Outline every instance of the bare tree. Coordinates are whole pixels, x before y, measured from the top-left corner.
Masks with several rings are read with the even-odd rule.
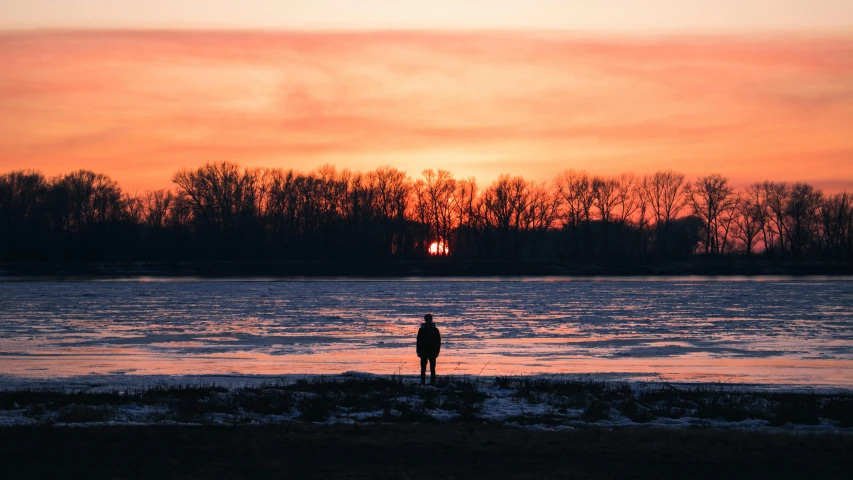
[[[594,176],[592,180],[592,189],[594,196],[594,207],[598,210],[600,219],[605,223],[610,223],[617,214],[616,209],[620,207],[620,192],[618,179],[611,177],[604,177]]]
[[[579,226],[582,222],[589,223],[592,218],[592,209],[595,203],[596,197],[592,181],[587,173],[582,171],[566,170],[558,175],[555,181],[555,189],[560,198],[563,211],[562,215],[564,224],[573,227]]]
[[[526,183],[522,177],[512,177],[508,175],[501,175],[491,186],[484,191],[483,198],[484,212],[487,226],[504,232],[521,230],[523,216],[528,206],[529,194]]]
[[[455,226],[453,199],[456,188],[456,181],[450,172],[443,170],[434,171],[430,169],[423,172],[423,179],[415,183],[416,207],[418,217],[422,219],[429,228],[429,237],[428,242],[448,243],[451,233]],[[444,254],[447,250],[439,249],[440,253]],[[424,248],[430,246],[425,243]]]
[[[825,249],[829,255],[835,257],[850,258],[852,252],[851,245],[853,238],[853,197],[846,191],[824,199],[821,209],[822,236]]]
[[[788,235],[790,249],[795,258],[801,257],[805,249],[813,245],[819,224],[818,213],[822,200],[822,192],[815,190],[812,185],[798,182],[792,186],[788,200],[785,206],[785,229]]]
[[[767,255],[796,259],[853,260],[853,197],[845,192],[828,197],[808,183],[757,182],[736,194],[722,175],[707,175],[688,185],[681,174],[669,171],[638,178],[632,174],[590,177],[587,173],[565,170],[550,184],[527,181],[519,176],[503,175],[481,192],[474,179],[456,180],[449,171],[426,170],[416,182],[400,171],[388,166],[364,173],[339,170],[329,164],[309,173],[271,169],[249,169],[227,162],[176,172],[176,189],[146,192],[142,197],[124,194],[117,183],[106,176],[82,170],[48,180],[37,172],[0,173],[0,259],[49,259],[58,254],[70,259],[197,258],[233,258],[245,251],[254,258],[379,258],[385,254],[418,259],[434,241],[451,246],[453,253],[468,258],[544,258],[598,263],[645,262],[652,246],[663,261],[671,255],[720,254],[738,250],[750,255],[764,249]],[[692,215],[684,217],[687,204],[692,205]]]
[[[333,165],[326,164],[320,167],[314,175],[315,186],[318,197],[315,202],[316,214],[322,223],[330,223],[346,215],[347,194],[351,173],[345,169],[339,173]]]
[[[345,213],[347,218],[357,227],[362,227],[380,216],[380,209],[377,203],[378,195],[376,195],[375,177],[371,175],[365,175],[361,173],[352,173],[348,179],[348,184]]]
[[[173,195],[173,199],[167,215],[166,223],[170,228],[185,229],[190,229],[191,226],[194,220],[193,215],[193,207],[191,201],[185,196],[177,195]]]
[[[258,171],[244,170],[237,164],[225,162],[217,164],[207,164],[195,170],[182,170],[174,175],[173,181],[178,187],[180,194],[188,197],[193,205],[198,217],[204,220],[207,226],[215,230],[234,230],[242,223],[249,220],[257,214],[260,209],[260,200],[257,189]]]
[[[779,183],[766,181],[761,185],[767,210],[767,220],[765,223],[767,241],[765,244],[765,249],[771,249],[774,242],[778,248],[778,256],[784,255],[786,234],[785,215],[786,207],[790,193],[790,189],[787,183],[783,182]]]
[[[45,178],[41,173],[34,171],[14,171],[0,176],[0,226],[4,222],[11,227],[33,219],[39,206],[44,203],[48,188]]]
[[[284,243],[291,243],[297,233],[298,213],[297,209],[298,201],[298,194],[296,186],[296,174],[291,170],[286,172],[281,170],[274,170],[268,173],[267,183],[268,187],[266,197],[264,201],[264,214],[271,237],[277,238]]]
[[[717,222],[717,244],[719,248],[718,253],[728,253],[734,250],[735,246],[734,237],[734,231],[738,228],[736,223],[739,212],[737,202],[737,195],[732,194],[731,199],[722,206]]]
[[[689,189],[691,201],[694,213],[702,223],[702,242],[704,246],[705,254],[717,254],[722,253],[728,234],[730,221],[733,217],[730,211],[735,203],[734,190],[729,186],[728,179],[718,174],[712,174],[698,179]]]
[[[410,195],[411,183],[403,172],[388,166],[379,168],[370,174],[374,177],[377,191],[377,202],[381,210],[380,214],[383,218],[390,219],[401,219],[404,217]]]
[[[391,249],[391,253],[402,252],[404,248],[406,213],[409,207],[408,203],[411,196],[412,185],[405,173],[388,166],[379,168],[370,174],[373,178],[377,197],[376,199],[380,217],[383,223],[383,243]]]
[[[666,257],[671,225],[681,211],[686,207],[690,200],[687,186],[684,181],[684,175],[671,171],[660,171],[649,177],[645,178],[643,183],[644,197],[655,219],[658,245],[661,253]]]
[[[529,182],[527,186],[528,194],[527,209],[523,216],[523,223],[526,229],[537,231],[544,231],[549,229],[557,222],[558,218],[559,203],[556,193],[549,189],[546,183],[539,183]]]
[[[138,225],[142,223],[145,212],[145,203],[144,198],[138,195],[122,194],[123,214],[123,220],[134,225]]]
[[[632,172],[627,174],[621,174],[615,178],[617,195],[617,204],[619,208],[618,215],[615,222],[625,225],[630,223],[639,209],[642,201],[641,189],[636,177]]]
[[[144,220],[145,225],[152,228],[165,226],[166,221],[168,217],[169,211],[174,199],[173,192],[163,189],[148,191],[143,198],[143,212],[142,216]]]
[[[48,185],[44,177],[41,173],[33,171],[14,171],[0,176],[0,258],[7,253],[31,252],[45,242],[49,230],[48,213]]]
[[[480,222],[480,205],[478,202],[478,187],[475,179],[472,177],[467,179],[461,180],[456,182],[456,187],[453,198],[453,209],[457,231],[454,253],[472,253],[474,244],[474,240],[478,225]]]
[[[651,184],[651,177],[645,174],[642,179],[636,184],[636,195],[638,200],[637,207],[637,225],[640,230],[643,231],[649,228],[652,220],[652,214],[650,213],[652,200],[649,195],[652,189]]]
[[[751,255],[755,249],[756,243],[762,233],[764,227],[765,215],[764,209],[757,199],[752,196],[758,191],[753,189],[753,193],[742,193],[737,195],[735,204],[736,212],[734,216],[734,226],[733,237],[742,243],[746,255]]]
[[[121,190],[117,183],[105,175],[84,170],[80,170],[55,179],[52,187],[58,200],[67,207],[67,225],[70,231],[84,231],[94,224],[112,222],[120,219],[124,213]]]

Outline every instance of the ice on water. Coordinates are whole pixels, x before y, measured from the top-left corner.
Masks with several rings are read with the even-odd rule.
[[[224,375],[331,374],[352,370],[382,374],[415,372],[414,337],[423,313],[433,313],[444,340],[438,373],[482,375],[588,373],[629,378],[664,378],[675,381],[713,381],[850,387],[853,383],[853,281],[837,280],[722,281],[671,279],[654,281],[625,279],[608,281],[464,281],[113,282],[0,282],[0,364],[7,375],[21,379],[89,375]]]

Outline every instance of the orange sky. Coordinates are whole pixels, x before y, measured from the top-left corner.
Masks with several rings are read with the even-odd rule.
[[[352,29],[506,29],[611,32],[690,32],[822,31],[835,30],[849,32],[853,23],[853,3],[848,0],[646,0],[567,1],[563,0],[198,0],[4,0],[0,6],[0,29],[19,28],[159,28],[180,29],[191,28],[256,30],[261,29],[318,29],[329,30]]]
[[[605,174],[674,168],[691,176],[720,171],[738,184],[765,179],[810,181],[830,191],[853,188],[853,35],[823,33],[775,34],[623,34],[462,31],[259,32],[115,30],[66,32],[26,30],[0,33],[0,170],[35,168],[51,175],[83,167],[109,174],[130,191],[169,186],[172,172],[211,161],[230,160],[253,166],[269,166],[309,170],[326,163],[361,171],[389,163],[416,176],[423,168],[446,168],[460,177],[475,176],[485,185],[504,172],[545,180],[567,167]]]

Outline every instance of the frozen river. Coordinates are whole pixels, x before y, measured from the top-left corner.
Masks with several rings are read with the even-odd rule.
[[[180,281],[0,282],[0,374],[7,378],[52,378],[82,375],[315,374],[351,371],[415,374],[418,369],[413,340],[424,313],[432,312],[444,338],[438,374],[592,374],[603,377],[853,387],[853,281],[824,279],[717,280],[700,278],[652,279],[485,281],[475,279],[439,281]]]

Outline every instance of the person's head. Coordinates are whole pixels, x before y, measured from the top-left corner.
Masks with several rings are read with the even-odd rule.
[[[423,316],[426,323],[432,323],[433,319],[432,315],[431,314],[427,314]]]

